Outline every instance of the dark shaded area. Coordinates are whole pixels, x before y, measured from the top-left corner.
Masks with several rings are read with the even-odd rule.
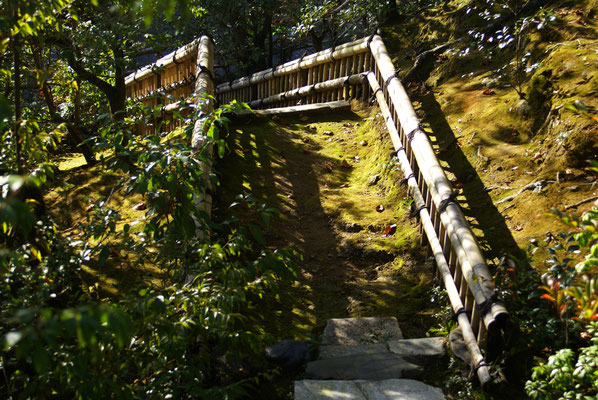
[[[476,170],[471,164],[457,143],[457,137],[451,128],[433,92],[430,91],[420,98],[425,115],[424,121],[429,123],[436,140],[441,143],[451,143],[447,150],[439,153],[437,158],[448,163],[452,172],[457,176],[457,181],[463,183],[460,194],[466,198],[468,205],[460,204],[466,217],[473,218],[476,222],[470,222],[473,228],[483,231],[483,237],[478,237],[480,244],[486,255],[490,259],[506,254],[513,254],[519,257],[521,252],[507,225],[503,216],[494,205],[490,196]]]

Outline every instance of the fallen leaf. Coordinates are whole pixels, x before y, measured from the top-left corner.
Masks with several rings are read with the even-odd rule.
[[[456,182],[455,188],[460,189],[464,188],[462,187],[464,186],[462,182],[458,182],[457,184]]]
[[[353,127],[353,124],[350,122],[348,122],[342,125],[345,127]]]
[[[145,202],[140,202],[142,203],[139,203],[134,206],[133,205],[133,210],[137,210],[137,211],[141,210],[145,210],[147,207]]]
[[[508,103],[511,101],[508,99],[504,101],[506,102],[504,103]]]
[[[523,226],[521,225],[516,225],[514,228],[515,231],[519,231],[523,230]]]
[[[494,91],[490,89],[487,89],[482,92],[484,96],[485,95],[492,95],[496,93]]]
[[[299,117],[299,120],[304,122],[309,120],[309,117],[303,115]]]
[[[334,169],[335,168],[331,165],[333,164],[327,163],[325,167],[325,168],[328,172],[332,172]]]
[[[392,224],[385,227],[383,233],[384,236],[388,236],[393,235],[396,231],[397,226],[396,224]]]
[[[585,26],[587,26],[587,23],[585,21],[584,22],[582,18],[580,18],[575,21],[575,22],[580,25]]]
[[[514,143],[516,140],[516,138],[512,137],[505,139],[505,142],[508,143]]]
[[[341,162],[341,166],[345,168],[351,168],[351,166],[344,158]]]
[[[377,212],[381,212],[384,211],[384,206],[380,204],[381,205],[376,206],[376,208],[375,208]]]
[[[438,56],[438,59],[442,61],[449,59],[447,58],[449,57],[443,54],[442,54]]]
[[[345,184],[340,185],[340,188],[346,188],[350,186],[350,185],[349,183],[345,183]]]

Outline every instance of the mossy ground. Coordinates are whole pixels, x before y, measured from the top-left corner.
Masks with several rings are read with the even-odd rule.
[[[391,21],[382,31],[396,66],[405,71],[410,68],[417,53],[458,38],[463,39],[438,58],[435,69],[424,84],[410,85],[411,96],[450,179],[460,192],[459,200],[490,260],[503,255],[511,255],[521,258],[531,240],[545,247],[543,240],[549,232],[555,233],[563,229],[555,219],[547,215],[553,207],[561,208],[598,194],[595,178],[586,168],[588,159],[597,159],[597,123],[590,118],[571,111],[565,106],[580,102],[586,106],[591,114],[596,115],[598,85],[597,2],[588,1],[551,4],[533,15],[538,21],[546,15],[557,16],[554,21],[538,30],[538,23],[531,24],[522,37],[521,54],[529,53],[521,73],[521,85],[517,85],[514,46],[501,49],[488,43],[479,48],[472,43],[471,30],[484,30],[487,23],[477,15],[478,3],[451,1],[396,24]],[[511,201],[495,205],[500,200],[516,193],[521,187],[538,180],[546,180],[543,190],[526,191]],[[521,89],[531,108],[530,112],[523,116],[515,110],[520,99],[516,89]],[[540,270],[546,254],[541,251],[535,254]],[[570,211],[579,213],[591,207],[590,202]],[[484,83],[494,79],[495,83],[489,94]]]
[[[400,184],[401,177],[390,157],[392,146],[375,111],[361,109],[354,103],[355,112],[343,114],[298,116],[272,120],[268,118],[233,124],[228,139],[230,153],[217,164],[220,178],[217,218],[226,218],[229,214],[227,207],[238,193],[248,193],[282,212],[266,232],[266,239],[274,246],[295,246],[303,255],[297,282],[289,286],[280,298],[284,323],[279,338],[318,336],[328,318],[368,316],[397,316],[406,337],[424,336],[434,322],[432,316],[437,310],[429,301],[433,275],[432,266],[418,250],[420,237],[415,221],[409,218],[409,199],[406,187]],[[397,226],[396,233],[384,235],[385,228],[393,224]],[[368,183],[375,174],[381,179],[374,186]]]
[[[44,199],[58,230],[73,240],[78,240],[82,232],[78,229],[78,224],[87,222],[94,211],[94,206],[102,204],[117,211],[122,218],[117,225],[117,231],[121,231],[125,223],[131,225],[134,232],[138,222],[144,218],[145,211],[133,209],[135,205],[144,201],[140,195],[125,196],[118,184],[122,177],[110,171],[101,163],[89,168],[82,156],[73,154],[62,158],[58,162],[59,173],[46,192]],[[101,267],[92,260],[83,266],[82,277],[86,285],[82,290],[94,298],[105,296],[118,296],[141,282],[160,285],[164,272],[152,265],[137,262],[131,255],[120,252],[114,246],[106,263]]]

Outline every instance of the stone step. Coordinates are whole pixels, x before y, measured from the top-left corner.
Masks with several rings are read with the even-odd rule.
[[[357,354],[309,362],[306,367],[306,378],[319,380],[330,379],[356,380],[360,379],[367,380],[379,380],[401,378],[417,378],[421,375],[423,371],[422,367],[416,364],[413,359],[397,355],[388,351],[370,354]]]
[[[406,379],[388,379],[390,380],[370,381],[358,380],[354,381],[336,380],[304,380],[295,382],[294,391],[294,400],[323,400],[332,399],[355,400],[444,400],[445,397],[440,389],[425,384],[417,381]]]
[[[321,345],[319,348],[319,359],[328,359],[348,356],[361,354],[362,355],[389,352],[402,356],[408,356],[420,359],[439,358],[445,355],[445,350],[447,339],[443,337],[430,337],[426,338],[391,340],[386,343],[382,343],[359,345],[350,346],[338,345]]]
[[[366,317],[364,318],[337,318],[329,319],[324,330],[322,341],[322,345],[334,345],[353,346],[378,343],[386,343],[392,340],[397,340],[403,338],[397,319],[394,317]]]

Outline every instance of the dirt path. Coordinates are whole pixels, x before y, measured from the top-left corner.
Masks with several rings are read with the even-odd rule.
[[[332,317],[397,316],[406,337],[425,336],[426,331],[435,324],[432,314],[437,311],[436,304],[429,301],[432,284],[432,266],[418,250],[420,238],[415,220],[409,218],[409,200],[406,187],[400,184],[401,177],[389,155],[392,147],[379,119],[367,109],[339,115],[302,116],[285,119],[261,119],[232,126],[229,138],[230,154],[220,163],[221,185],[216,219],[230,213],[227,207],[238,193],[249,193],[283,212],[267,231],[266,239],[276,247],[294,245],[304,254],[297,283],[289,286],[287,295],[281,297],[282,313],[279,337],[303,337],[320,334],[326,320]]]

